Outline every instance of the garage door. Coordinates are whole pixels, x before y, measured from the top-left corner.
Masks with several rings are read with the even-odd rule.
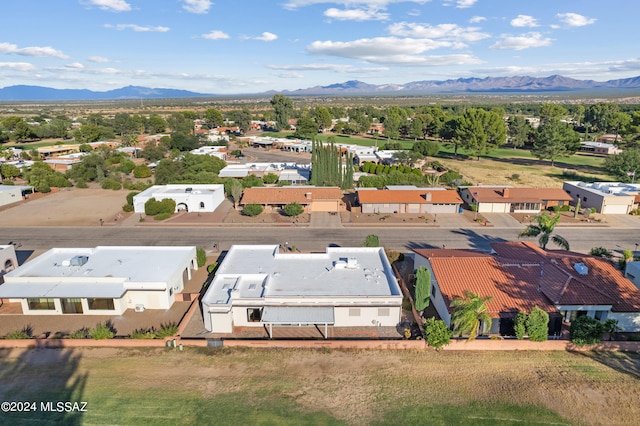
[[[420,213],[420,204],[408,204],[407,207],[407,213]]]
[[[603,210],[602,214],[627,214],[628,205],[606,205]]]
[[[311,205],[311,211],[314,212],[337,212],[338,210],[338,202],[336,201],[314,201]]]

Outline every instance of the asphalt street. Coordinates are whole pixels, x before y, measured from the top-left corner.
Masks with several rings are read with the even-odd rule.
[[[294,246],[303,251],[322,251],[329,245],[360,246],[367,234],[377,234],[382,245],[395,250],[408,250],[418,247],[468,248],[488,251],[490,242],[517,241],[520,229],[480,227],[463,229],[419,228],[358,228],[352,227],[336,228],[274,227],[106,227],[24,227],[0,228],[0,243],[13,242],[21,246],[21,250],[42,250],[54,247],[91,247],[99,245],[170,245],[195,245],[210,250],[214,249],[214,245],[221,250],[227,249],[233,244],[278,244]],[[555,231],[570,242],[572,251],[587,252],[593,247],[602,246],[615,251],[629,249],[637,251],[640,243],[640,229],[616,228],[575,228],[563,227]],[[551,242],[548,248],[555,248]]]

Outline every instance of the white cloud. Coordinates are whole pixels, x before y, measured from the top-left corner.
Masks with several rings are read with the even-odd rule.
[[[108,58],[100,56],[91,56],[87,58],[88,61],[96,63],[107,63],[112,61]]]
[[[320,4],[338,4],[350,7],[364,6],[374,8],[379,8],[384,9],[388,4],[401,3],[412,3],[423,4],[432,0],[288,0],[283,6],[288,9],[295,9],[308,6]]]
[[[99,7],[102,10],[117,12],[122,12],[131,11],[131,5],[124,0],[89,0],[89,4]]]
[[[307,51],[312,54],[317,54],[348,58],[357,58],[370,63],[404,65],[409,66],[429,66],[479,63],[478,59],[471,55],[465,54],[458,55],[422,56],[424,52],[444,47],[453,47],[457,45],[449,41],[438,41],[427,39],[401,38],[395,37],[379,37],[368,39],[361,39],[348,42],[316,41],[307,46]]]
[[[574,13],[560,13],[555,16],[565,24],[571,27],[577,27],[584,26],[592,24],[596,22],[596,18],[588,18],[582,15]]]
[[[373,73],[387,71],[388,67],[358,67],[346,64],[316,63],[310,63],[312,64],[289,65],[268,65],[267,67],[274,70],[293,71],[326,71],[346,73]]]
[[[363,21],[378,20],[385,20],[389,19],[390,14],[381,12],[379,9],[343,9],[331,8],[324,11],[324,16],[332,19],[341,20]]]
[[[213,3],[209,0],[183,0],[183,9],[191,13],[198,14],[206,14],[209,10]]]
[[[500,40],[490,47],[491,49],[502,50],[523,50],[529,48],[542,47],[551,45],[552,39],[543,37],[539,32],[532,32],[516,36],[501,35],[502,39]]]
[[[276,76],[276,77],[286,79],[299,79],[304,78],[304,75],[295,72],[291,72],[289,73],[278,73],[273,75]]]
[[[469,23],[477,23],[488,20],[487,19],[487,18],[482,16],[473,16],[469,21]]]
[[[31,71],[35,70],[35,68],[32,64],[24,62],[0,62],[0,69],[7,69],[11,70],[24,72]]]
[[[518,15],[517,17],[511,20],[510,24],[514,27],[535,27],[539,26],[536,19],[531,16],[527,15]]]
[[[455,4],[457,8],[469,8],[473,6],[478,0],[445,0],[444,3],[445,6],[450,6]]]
[[[153,27],[151,26],[142,26],[135,24],[116,24],[118,25],[105,24],[104,27],[113,29],[120,30],[130,29],[136,32],[168,32],[171,28],[161,26],[157,26]]]
[[[475,42],[490,37],[488,34],[480,32],[478,27],[461,27],[456,24],[441,24],[434,26],[424,24],[401,22],[390,25],[388,28],[389,33],[396,36],[410,37],[426,39],[440,39],[452,41],[459,44],[450,47],[466,47],[463,42]]]
[[[59,50],[55,49],[51,47],[28,47],[20,48],[16,45],[11,43],[2,42],[0,45],[0,53],[11,54],[15,54],[24,56],[53,57],[62,59],[66,59],[69,57]]]
[[[222,31],[218,30],[213,30],[207,34],[203,34],[201,37],[205,39],[214,40],[224,39],[228,39],[231,37],[230,36]]]
[[[263,32],[261,36],[254,37],[251,39],[258,40],[268,42],[276,40],[278,37],[277,35],[269,32]]]
[[[74,62],[66,65],[64,66],[68,69],[77,70],[81,70],[85,68],[84,65],[78,62]]]

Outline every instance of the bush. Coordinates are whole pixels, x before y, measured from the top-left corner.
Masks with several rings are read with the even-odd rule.
[[[456,171],[452,170],[448,170],[448,171],[441,175],[440,178],[440,182],[444,183],[445,184],[449,184],[456,180],[460,180],[462,179],[462,175]]]
[[[143,328],[134,330],[129,337],[132,339],[155,339],[156,337],[156,333],[153,327],[149,329],[145,329]]]
[[[519,311],[516,316],[514,320],[514,330],[516,338],[519,340],[523,340],[526,333],[526,327],[527,315],[524,311]]]
[[[548,313],[536,306],[531,311],[528,316],[526,323],[527,331],[530,340],[538,342],[546,341],[548,338],[548,328],[549,318]]]
[[[48,183],[43,183],[36,187],[36,190],[41,193],[47,193],[51,192],[51,188]]]
[[[440,350],[442,346],[449,344],[450,340],[454,333],[449,329],[444,321],[433,318],[429,318],[425,324],[424,329],[427,343],[431,346],[435,348],[436,350]]]
[[[216,262],[213,263],[208,265],[207,267],[207,271],[210,275],[211,274],[217,269],[218,265],[218,263]]]
[[[259,204],[248,204],[243,207],[242,213],[247,216],[253,217],[259,215],[263,210],[263,206]]]
[[[202,248],[197,246],[196,250],[196,254],[197,266],[200,268],[204,266],[206,262],[206,251]]]
[[[84,189],[88,188],[88,186],[85,180],[83,179],[79,179],[75,181],[77,182],[76,183],[75,187],[77,188]]]
[[[593,256],[602,257],[609,259],[613,258],[613,253],[604,247],[595,247],[590,250],[589,254]]]
[[[9,333],[5,336],[5,339],[13,340],[24,339],[30,339],[34,336],[32,336],[32,331],[31,327],[27,326],[22,329],[13,331]]]
[[[379,238],[377,235],[373,234],[369,234],[365,239],[362,244],[363,247],[379,247],[380,245]]]
[[[174,214],[172,213],[160,213],[153,216],[154,220],[160,221],[161,220],[165,220],[169,218]]]
[[[120,181],[113,178],[106,178],[102,181],[101,186],[102,189],[120,190],[122,187],[122,185]]]
[[[268,173],[263,176],[263,182],[266,184],[273,184],[277,182],[279,178],[279,176],[273,173]]]
[[[152,176],[152,172],[149,166],[148,166],[144,164],[143,165],[139,165],[134,167],[133,172],[133,174],[135,178],[147,178]]]
[[[3,185],[15,185],[15,184],[12,180],[8,179],[4,179],[2,182]]]
[[[129,192],[126,197],[127,204],[134,206],[133,205],[133,197],[140,193],[137,191],[131,191],[133,192]]]
[[[169,323],[162,323],[160,329],[156,331],[156,337],[162,339],[162,338],[174,336],[177,332],[178,327],[176,323],[173,322]]]
[[[94,328],[90,329],[88,333],[90,337],[96,340],[100,340],[109,339],[113,338],[115,334],[113,329],[109,322],[104,324],[100,323]]]
[[[68,335],[68,338],[73,339],[85,339],[89,337],[89,329],[85,327],[82,328],[73,332]]]
[[[603,330],[603,326],[601,322],[593,318],[584,315],[576,318],[572,323],[570,329],[570,340],[575,344],[580,346],[583,345],[596,344],[602,342]]]
[[[122,206],[122,208],[123,212],[127,212],[127,213],[135,211],[134,210],[134,206],[129,204],[126,204]]]
[[[572,208],[568,205],[565,205],[561,206],[555,206],[551,207],[552,211],[557,213],[558,212],[569,212],[571,209]]]
[[[297,202],[293,202],[288,204],[284,206],[284,211],[287,216],[294,217],[299,215],[303,213],[304,211],[304,207],[298,203]]]
[[[154,198],[150,198],[145,204],[145,214],[149,216],[154,216],[162,213],[169,214],[169,216],[175,212],[176,204],[174,200],[169,199],[165,199],[161,201],[158,201]]]
[[[117,169],[122,172],[126,174],[130,174],[133,170],[135,170],[136,166],[134,162],[130,160],[125,160],[120,163],[120,165]]]

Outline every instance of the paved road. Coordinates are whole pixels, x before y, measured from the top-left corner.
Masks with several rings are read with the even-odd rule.
[[[188,227],[145,227],[135,228],[113,227],[54,227],[26,227],[22,228],[0,228],[0,243],[13,241],[22,245],[21,250],[41,250],[53,247],[90,247],[98,245],[192,245],[212,249],[215,242],[223,250],[234,244],[288,244],[305,251],[323,251],[326,246],[333,244],[344,246],[360,246],[366,235],[372,233],[378,235],[383,246],[398,250],[408,250],[415,247],[467,248],[487,250],[489,243],[496,241],[516,241],[519,229],[508,228],[482,228],[460,229],[422,228],[350,228],[323,229],[288,227],[205,227],[192,228]],[[640,242],[640,230],[620,228],[563,228],[557,231],[570,242],[573,250],[586,252],[596,246],[603,246],[613,250],[636,249],[636,244]]]

